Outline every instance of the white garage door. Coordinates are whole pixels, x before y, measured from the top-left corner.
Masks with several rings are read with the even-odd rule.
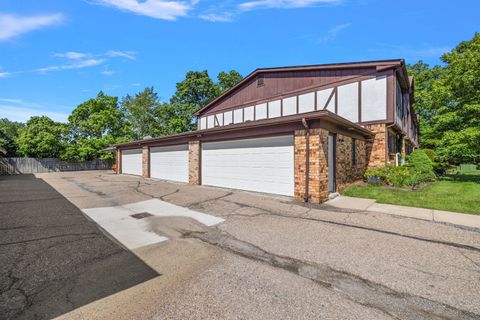
[[[133,149],[131,150],[123,150],[121,154],[122,154],[121,159],[121,171],[123,174],[142,175],[142,149]]]
[[[202,184],[207,185],[254,191],[293,196],[294,190],[294,153],[293,136],[264,138],[208,143],[202,144]]]
[[[184,182],[188,182],[188,168],[189,164],[188,151],[188,145],[181,145],[162,147],[154,147],[150,149],[150,176],[154,178]]]

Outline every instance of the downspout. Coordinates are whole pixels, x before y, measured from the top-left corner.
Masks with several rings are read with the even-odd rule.
[[[308,123],[305,118],[302,118],[302,123],[306,131],[306,160],[305,167],[306,165],[305,180],[305,187],[304,202],[308,202],[309,200],[309,161],[310,145],[309,147],[310,141],[310,129]]]

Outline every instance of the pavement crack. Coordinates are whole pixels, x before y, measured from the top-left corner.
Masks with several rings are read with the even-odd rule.
[[[177,193],[180,192],[180,189],[176,189],[175,191],[168,193],[159,197],[159,199],[162,199],[160,200],[165,201],[164,198],[166,197]]]
[[[478,319],[479,315],[440,302],[394,290],[381,284],[373,282],[345,271],[334,269],[329,266],[305,261],[268,252],[260,247],[245,241],[240,240],[225,232],[218,229],[210,229],[202,232],[191,231],[183,232],[182,238],[193,238],[246,258],[267,264],[273,267],[282,269],[312,281],[326,288],[335,290],[354,302],[380,311],[395,318],[411,320],[424,319]]]
[[[421,241],[463,249],[478,252],[480,252],[480,248],[473,246],[465,244],[446,241],[427,238],[412,235],[404,234],[397,232],[379,229],[376,228],[341,222],[323,219],[289,214],[285,214],[272,211],[264,208],[253,206],[248,207],[264,211],[257,214],[252,215],[248,215],[249,217],[268,216],[275,216],[284,218],[289,219],[297,219],[341,226],[344,227],[352,228],[380,233]],[[224,200],[238,205],[244,205],[230,200]],[[241,214],[235,214],[232,216],[239,215]]]
[[[213,198],[211,198],[204,200],[192,203],[193,204],[188,205],[187,209],[194,209],[199,206],[200,206],[205,203],[213,201],[216,201],[227,197],[233,194],[233,192],[228,192],[227,194]]]
[[[19,241],[10,242],[0,243],[0,246],[5,246],[12,245],[29,243],[31,242],[45,240],[51,240],[51,239],[67,237],[74,236],[78,236],[82,237],[83,236],[98,235],[98,233],[73,233],[69,234],[63,234],[45,237],[36,238]]]

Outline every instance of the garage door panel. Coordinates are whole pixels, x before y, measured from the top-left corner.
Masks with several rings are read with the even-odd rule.
[[[202,147],[202,180],[203,184],[208,185],[263,192],[293,196],[294,174],[294,159],[293,136],[286,136],[284,137],[263,138],[211,143],[205,143]]]
[[[150,149],[150,174],[152,178],[155,178],[169,180],[183,182],[188,182],[188,145],[181,145],[162,147],[154,147]]]
[[[122,150],[121,155],[121,172],[124,174],[138,175],[142,175],[142,149],[133,149],[129,150]]]

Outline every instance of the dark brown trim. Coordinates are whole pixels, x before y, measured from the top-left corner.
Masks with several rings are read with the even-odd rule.
[[[215,104],[225,98],[251,80],[255,77],[257,73],[264,72],[271,72],[294,71],[313,70],[332,69],[355,68],[362,68],[375,67],[379,65],[387,65],[393,67],[400,66],[404,63],[403,59],[398,59],[394,60],[372,61],[366,62],[342,63],[323,65],[304,66],[292,67],[286,67],[262,69],[258,69],[254,71],[248,75],[241,81],[231,88],[216,98],[211,101],[203,107],[198,110],[194,115],[198,115],[202,113],[206,110],[211,108]],[[377,73],[376,69],[373,73]]]
[[[298,115],[293,115],[269,119],[265,119],[252,122],[244,122],[236,124],[208,129],[183,133],[172,136],[160,137],[113,145],[120,149],[135,149],[140,148],[144,145],[155,146],[153,145],[163,146],[187,143],[194,138],[203,141],[216,137],[221,140],[229,136],[233,132],[241,132],[247,136],[252,136],[258,133],[287,132],[293,128],[302,128],[301,122],[303,117],[309,121],[317,121],[322,119],[322,127],[335,128],[335,130],[343,132],[350,136],[354,135],[362,139],[368,138],[372,136],[371,131],[362,127],[326,110],[321,111],[315,111]]]
[[[302,123],[305,129],[306,133],[306,151],[305,149],[306,154],[305,167],[306,165],[305,174],[305,185],[304,190],[305,188],[304,198],[304,202],[308,202],[309,200],[309,168],[310,148],[310,130],[309,125],[305,118],[302,118]]]
[[[283,99],[280,99],[280,105],[281,103],[280,108],[281,106],[280,111],[280,117],[282,117],[284,113],[283,110]]]
[[[297,114],[301,113],[299,111],[299,95],[296,95],[296,114]]]
[[[322,110],[327,110],[327,108],[332,99],[335,94],[336,90],[336,88],[335,86],[332,90],[331,94],[330,94],[329,98],[328,98],[326,103]]]
[[[317,95],[318,91],[316,89],[314,92],[314,110],[317,111],[318,109]]]

